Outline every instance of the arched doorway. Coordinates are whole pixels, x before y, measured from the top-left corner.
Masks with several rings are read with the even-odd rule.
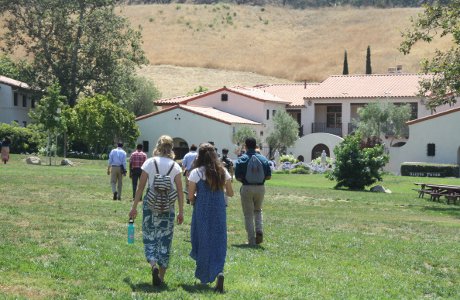
[[[321,154],[323,150],[325,151],[327,156],[330,157],[330,151],[328,147],[324,144],[317,144],[312,150],[312,160],[317,159],[315,158],[321,157]]]
[[[189,150],[188,144],[184,139],[180,138],[173,138],[174,146],[173,150],[175,154],[175,159],[182,159]]]

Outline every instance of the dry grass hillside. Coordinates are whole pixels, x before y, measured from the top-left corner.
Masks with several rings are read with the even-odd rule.
[[[401,40],[400,32],[408,26],[410,17],[416,15],[422,10],[411,8],[385,9],[328,8],[324,9],[296,10],[276,7],[243,6],[222,4],[206,5],[172,4],[168,5],[144,5],[123,7],[120,12],[128,17],[135,26],[139,25],[143,27],[144,48],[152,65],[169,65],[201,68],[189,70],[165,66],[143,68],[142,73],[147,75],[155,81],[165,96],[177,95],[192,90],[199,85],[210,87],[234,84],[233,79],[227,81],[222,71],[210,70],[208,75],[206,69],[213,69],[248,72],[296,81],[302,80],[320,81],[332,74],[342,74],[344,49],[347,49],[350,74],[365,72],[366,49],[370,44],[373,73],[384,73],[389,68],[401,63],[405,72],[419,72],[419,61],[424,57],[430,57],[436,48],[445,49],[451,45],[449,39],[441,40],[431,44],[421,44],[416,46],[410,55],[404,56],[397,50]],[[241,84],[260,83],[263,77],[244,81],[255,74],[243,75],[239,73],[229,75]],[[190,83],[186,89],[178,86],[182,83]],[[217,78],[222,79],[222,83],[212,85]],[[273,78],[267,78],[267,82],[273,82]]]
[[[203,5],[177,4],[164,5],[140,5],[120,7],[119,12],[128,17],[133,26],[141,26],[143,30],[144,47],[151,64],[141,69],[139,73],[153,80],[165,97],[183,95],[201,85],[208,88],[213,88],[236,84],[249,85],[264,83],[306,80],[311,81],[321,81],[330,75],[342,73],[344,50],[347,50],[350,74],[365,73],[366,48],[370,44],[373,73],[385,73],[388,68],[401,64],[405,72],[419,72],[419,62],[422,58],[432,56],[436,48],[443,49],[450,47],[451,43],[449,39],[437,41],[431,44],[416,45],[411,54],[405,57],[397,50],[401,40],[400,32],[409,26],[410,16],[415,16],[423,10],[412,8],[382,9],[368,8],[331,8],[300,10],[269,6],[264,7],[224,4]]]

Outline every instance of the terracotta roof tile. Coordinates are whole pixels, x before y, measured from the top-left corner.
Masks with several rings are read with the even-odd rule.
[[[406,124],[410,125],[428,120],[443,116],[448,114],[453,113],[460,111],[460,107],[456,107],[445,111],[430,115],[413,120],[406,122]]]
[[[309,99],[318,98],[379,98],[386,97],[390,98],[395,97],[413,97],[417,95],[419,91],[419,80],[432,78],[432,75],[412,74],[400,73],[402,74],[384,74],[362,75],[341,75],[331,76],[321,83],[304,97]]]
[[[176,109],[180,109],[212,119],[216,120],[223,123],[230,124],[239,124],[258,125],[262,124],[248,119],[225,112],[216,109],[211,107],[205,107],[182,105],[175,105],[175,106],[165,109],[151,113],[146,115],[137,117],[136,120],[137,121],[148,118],[152,116],[167,112],[168,111]]]
[[[289,107],[300,107],[304,106],[304,97],[310,93],[311,93],[313,89],[317,87],[320,83],[293,83],[291,84],[274,84],[260,85],[255,87],[262,90],[263,90],[285,100],[290,102]]]

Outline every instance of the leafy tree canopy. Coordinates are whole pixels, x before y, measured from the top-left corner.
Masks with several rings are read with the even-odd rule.
[[[284,153],[287,148],[293,145],[298,138],[299,130],[298,132],[299,125],[287,112],[283,111],[277,111],[273,119],[274,125],[274,129],[270,135],[266,139],[266,141],[270,147],[272,152],[278,150],[283,153]]]
[[[435,37],[451,37],[454,45],[451,49],[444,52],[437,50],[432,60],[425,59],[421,64],[425,73],[434,73],[434,78],[430,80],[423,80],[421,83],[420,95],[430,95],[426,105],[430,110],[444,104],[452,104],[456,102],[455,96],[460,94],[460,0],[453,0],[451,1],[438,1],[430,5],[424,5],[424,12],[411,20],[411,27],[402,33],[403,41],[400,46],[400,51],[405,54],[409,54],[413,46],[420,41],[430,43]]]
[[[6,30],[3,37],[4,45],[3,50],[11,54],[19,47],[24,48],[27,54],[32,57],[32,67],[35,73],[33,85],[39,89],[44,90],[56,80],[61,87],[61,94],[67,97],[69,105],[73,107],[80,94],[92,95],[94,93],[110,93],[117,95],[117,87],[134,73],[134,67],[148,62],[141,47],[141,31],[131,29],[127,19],[114,12],[116,0],[78,0],[72,1],[50,0],[0,0],[0,13]]]
[[[256,139],[258,145],[260,142],[260,141],[255,131],[251,128],[247,126],[242,126],[234,133],[233,138],[233,142],[238,145],[241,146],[245,144],[245,140],[250,137],[252,137]]]
[[[127,147],[134,147],[137,139],[140,133],[136,123],[134,114],[119,106],[113,103],[113,99],[109,97],[101,95],[97,95],[79,100],[73,110],[69,128],[71,135],[71,140],[75,142],[81,142],[85,143],[88,149],[95,153],[106,153],[115,143],[122,141]]]

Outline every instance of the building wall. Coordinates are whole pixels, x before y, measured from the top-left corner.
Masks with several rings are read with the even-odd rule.
[[[31,97],[23,90],[19,89],[17,90],[18,98],[17,106],[14,106],[14,90],[10,85],[0,84],[0,122],[9,124],[14,121],[17,121],[20,126],[30,124],[31,120],[28,114],[31,109]],[[24,96],[26,99],[26,105],[24,108],[23,103]]]
[[[175,109],[170,111],[158,114],[148,118],[137,121],[141,134],[138,139],[138,143],[145,141],[149,141],[149,156],[151,156],[152,151],[158,139],[162,135],[168,135],[174,138],[180,138],[186,141],[189,147],[192,143],[198,145],[204,142],[213,141],[220,152],[221,148],[228,148],[232,157],[237,157],[234,153],[237,147],[232,141],[233,131],[238,129],[241,125],[227,124],[211,119],[180,109]],[[263,128],[260,126],[255,126],[245,125],[253,128],[257,133]]]
[[[456,164],[460,163],[458,155],[460,147],[460,134],[458,134],[460,127],[460,112],[456,112],[410,125],[409,126],[409,138],[406,144],[401,147],[390,147],[390,161],[385,169],[396,174],[400,174],[400,165],[404,162],[418,162],[435,163]],[[435,143],[435,156],[427,156],[427,143]]]
[[[301,155],[305,158],[305,162],[310,162],[312,159],[312,151],[315,146],[319,144],[324,144],[329,148],[331,157],[334,158],[333,149],[344,140],[339,136],[327,133],[314,133],[302,137],[297,140],[293,147],[288,148],[287,152],[295,157]]]

